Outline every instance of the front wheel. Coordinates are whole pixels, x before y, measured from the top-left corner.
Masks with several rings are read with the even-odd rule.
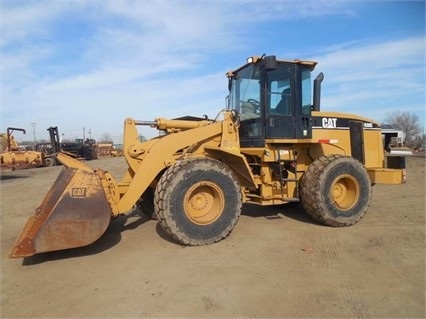
[[[220,161],[208,158],[194,158],[177,162],[169,168],[162,176],[156,188],[155,195],[155,210],[159,218],[160,224],[176,241],[188,245],[204,245],[214,243],[228,236],[234,227],[241,213],[242,202],[240,188],[237,178],[231,169]]]
[[[309,167],[302,178],[300,193],[303,206],[309,215],[314,219],[326,225],[339,227],[352,225],[359,221],[365,214],[370,204],[371,200],[372,186],[367,172],[363,165],[354,158],[340,155],[332,155],[330,156],[324,156],[314,161]]]

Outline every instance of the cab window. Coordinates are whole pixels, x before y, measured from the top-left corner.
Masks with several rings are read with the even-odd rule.
[[[312,103],[312,88],[311,75],[311,71],[309,70],[306,70],[302,71],[302,114],[305,115],[311,115]]]
[[[279,66],[276,70],[269,72],[267,76],[268,80],[269,90],[268,94],[269,106],[267,109],[269,114],[274,115],[293,115],[293,102],[291,86],[291,79],[288,65]]]

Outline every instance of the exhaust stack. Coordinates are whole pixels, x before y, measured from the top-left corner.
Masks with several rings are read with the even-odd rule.
[[[324,78],[324,74],[322,72],[318,74],[314,81],[313,101],[313,111],[320,111],[321,90],[321,82],[322,82]]]

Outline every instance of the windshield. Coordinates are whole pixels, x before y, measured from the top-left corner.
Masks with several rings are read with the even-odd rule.
[[[259,66],[251,64],[245,68],[235,73],[232,79],[232,86],[229,99],[229,108],[236,110],[242,115],[246,114],[250,111],[260,117],[260,86],[261,71]]]

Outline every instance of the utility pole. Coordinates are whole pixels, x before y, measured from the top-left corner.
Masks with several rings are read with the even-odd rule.
[[[83,127],[83,143],[85,140],[85,127]]]
[[[35,127],[37,123],[30,123],[30,125],[32,125],[33,130],[33,134],[34,144],[36,144],[36,134]]]

